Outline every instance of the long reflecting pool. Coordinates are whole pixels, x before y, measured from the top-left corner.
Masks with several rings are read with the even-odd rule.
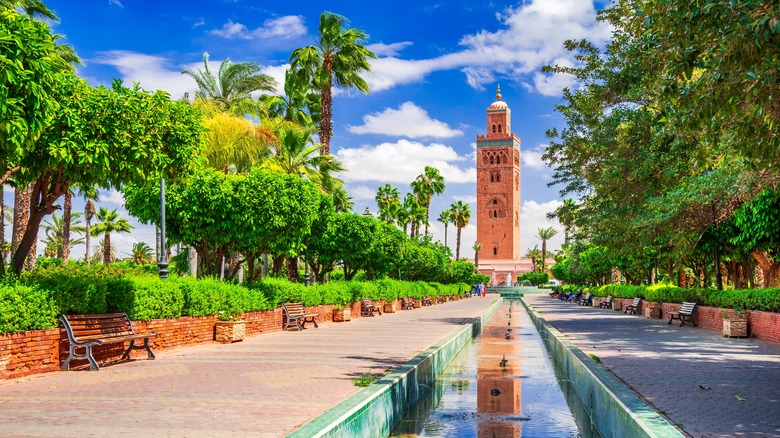
[[[506,437],[578,437],[582,436],[561,389],[554,367],[541,338],[520,302],[505,301],[482,331],[481,335],[474,339],[460,352],[422,400],[396,428],[390,436],[471,437],[499,438]]]

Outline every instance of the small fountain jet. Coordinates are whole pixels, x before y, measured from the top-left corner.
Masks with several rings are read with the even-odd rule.
[[[506,367],[506,365],[508,361],[505,357],[505,355],[502,355],[502,359],[499,364],[502,367]]]

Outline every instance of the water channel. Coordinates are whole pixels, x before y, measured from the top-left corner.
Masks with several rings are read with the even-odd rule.
[[[481,334],[466,345],[421,400],[399,424],[390,435],[398,437],[425,436],[430,437],[478,437],[493,438],[516,437],[587,437],[580,430],[561,389],[559,377],[540,336],[522,305],[518,301],[506,300],[482,330]]]

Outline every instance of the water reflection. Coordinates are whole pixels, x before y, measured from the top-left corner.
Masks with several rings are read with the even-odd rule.
[[[398,426],[391,435],[405,437],[420,436],[497,438],[527,436],[536,437],[576,437],[580,435],[554,373],[551,362],[529,317],[518,303],[513,305],[509,302],[503,304],[483,330],[481,335],[463,349],[422,400]]]

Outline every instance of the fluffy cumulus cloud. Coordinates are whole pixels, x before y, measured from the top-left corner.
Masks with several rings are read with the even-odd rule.
[[[530,150],[523,150],[521,154],[522,165],[527,168],[542,169],[546,167],[546,165],[542,159],[544,153],[547,145],[543,144],[538,144],[534,149]]]
[[[167,91],[174,99],[178,99],[186,92],[193,93],[197,87],[195,81],[188,76],[181,74],[181,68],[176,69],[167,58],[128,51],[114,50],[99,53],[91,62],[113,66],[120,74],[125,83],[138,82],[144,89],[151,90],[159,89]],[[198,64],[193,64],[194,68],[202,68],[202,62]]]
[[[537,237],[539,228],[546,228],[551,227],[559,231],[557,234],[547,242],[547,246],[548,250],[559,250],[564,241],[563,228],[557,220],[553,220],[547,219],[546,214],[553,211],[563,204],[558,200],[552,200],[543,203],[539,203],[535,201],[526,201],[522,203],[521,210],[521,250],[523,256],[531,248],[537,244],[541,250],[541,240]]]
[[[459,69],[466,75],[466,79],[473,88],[481,89],[486,83],[494,83],[498,77],[506,77],[528,85],[543,95],[559,95],[563,87],[572,85],[572,77],[564,75],[549,76],[538,73],[540,67],[546,64],[572,64],[570,56],[563,47],[564,40],[585,38],[598,45],[606,43],[611,35],[611,29],[607,24],[595,21],[596,11],[592,1],[576,0],[532,0],[506,10],[497,17],[504,27],[494,32],[483,30],[475,34],[465,36],[460,40],[461,50],[431,59],[405,60],[390,56],[372,61],[375,74],[367,78],[373,89],[379,91],[396,85],[419,81],[431,72],[440,70]]]
[[[292,38],[307,34],[307,29],[303,22],[303,17],[295,15],[289,15],[281,17],[265,20],[262,26],[254,29],[250,29],[244,24],[229,20],[220,28],[209,31],[210,34],[222,37],[228,39],[243,39],[247,40],[279,38]]]
[[[348,126],[349,131],[356,134],[379,134],[395,136],[403,136],[413,138],[429,137],[438,138],[449,138],[462,135],[462,131],[450,128],[446,123],[430,118],[428,112],[411,102],[405,102],[397,109],[388,108],[381,112],[363,116],[363,126]]]
[[[381,43],[377,43],[368,45],[367,48],[373,52],[378,56],[392,57],[405,48],[413,44],[412,42],[399,42],[395,43],[387,44]]]
[[[348,188],[348,191],[354,202],[355,201],[359,201],[374,200],[377,193],[377,189],[362,185],[352,187]]]
[[[99,201],[111,203],[122,206],[124,205],[125,201],[121,193],[114,189],[111,189],[106,192],[99,192]]]
[[[476,180],[476,169],[462,157],[452,147],[438,143],[427,144],[403,139],[393,142],[382,143],[378,145],[368,145],[357,148],[342,148],[335,154],[349,171],[339,176],[348,182],[375,181],[383,183],[401,183],[408,184],[428,166],[436,167],[448,183],[470,183]],[[467,163],[464,168],[459,167],[457,163]]]
[[[120,0],[109,0],[108,3],[113,6],[116,6],[122,8],[124,7]]]

